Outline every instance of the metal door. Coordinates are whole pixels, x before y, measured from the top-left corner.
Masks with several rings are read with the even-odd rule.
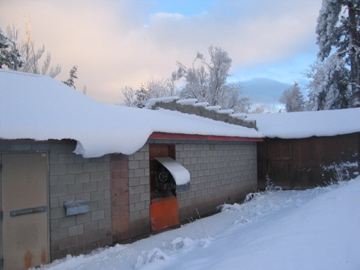
[[[159,183],[159,178],[162,166],[155,158],[158,157],[170,157],[175,159],[175,145],[159,144],[150,144],[149,150],[150,168],[150,192],[151,202],[150,209],[151,231],[159,231],[171,227],[175,226],[179,224],[178,211],[178,202],[175,191],[176,189],[176,184],[174,190],[171,185],[168,185],[170,181],[166,181],[166,183]]]
[[[2,232],[3,240],[3,262],[5,270],[12,269],[25,269],[49,262],[48,214],[48,192],[47,182],[48,168],[47,155],[44,153],[33,153],[29,154],[2,154],[2,198],[3,220]]]

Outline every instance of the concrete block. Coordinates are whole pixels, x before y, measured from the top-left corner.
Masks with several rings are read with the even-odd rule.
[[[104,200],[104,191],[100,190],[101,191],[95,191],[90,193],[90,198],[92,202],[100,200]]]
[[[60,175],[67,174],[67,165],[65,164],[51,164],[50,167],[50,176],[53,175]]]
[[[71,174],[74,173],[82,173],[83,171],[83,165],[81,164],[67,164],[67,173]]]
[[[65,186],[51,186],[50,189],[50,196],[52,197],[63,196],[67,194],[67,187]]]
[[[84,230],[85,232],[89,232],[94,231],[99,229],[99,224],[97,223],[100,223],[96,220],[90,222],[84,223]]]
[[[98,190],[110,190],[110,181],[108,180],[105,180],[101,181],[97,183],[98,187]]]
[[[82,193],[83,191],[83,184],[75,184],[73,185],[67,185],[67,194],[69,195]]]
[[[98,211],[93,211],[91,214],[91,220],[93,221],[103,219],[105,216],[105,211],[103,210],[96,210]]]
[[[138,177],[145,176],[145,169],[135,169],[134,172],[134,177]]]
[[[64,175],[59,175],[58,177],[59,181],[59,185],[70,185],[75,183],[75,175],[71,174],[66,174]]]
[[[97,170],[99,171],[106,172],[110,170],[110,163],[108,162],[106,163],[97,163]]]
[[[60,163],[64,163],[68,164],[70,163],[74,163],[75,159],[75,155],[73,154],[69,154],[65,153],[67,154],[59,154],[58,157],[58,162]]]
[[[90,183],[85,183],[81,184],[83,185],[83,192],[85,193],[92,192],[97,190],[97,182],[92,182]]]
[[[67,238],[69,236],[68,232],[68,228],[62,228],[64,229],[54,230],[56,231],[51,231],[51,237],[52,241],[55,241],[61,239]]]
[[[128,164],[130,170],[135,169],[139,169],[140,167],[140,162],[137,160],[132,161],[130,160]]]
[[[90,182],[90,173],[82,173],[80,174],[76,174],[75,177],[75,181],[77,184],[82,183],[86,183]]]
[[[97,167],[97,163],[86,163],[84,164],[83,165],[83,172],[85,173],[90,172],[88,173],[92,172],[96,172],[98,170]]]
[[[104,174],[103,172],[94,172],[90,173],[90,181],[93,182],[101,181],[105,179]]]
[[[139,185],[140,183],[140,177],[133,177],[129,179],[129,186],[131,187],[135,187]]]

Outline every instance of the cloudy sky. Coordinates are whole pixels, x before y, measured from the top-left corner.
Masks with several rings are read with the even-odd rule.
[[[69,76],[69,72],[73,65],[78,65],[78,79],[75,84],[80,92],[86,84],[88,95],[99,101],[109,103],[121,103],[121,88],[125,86],[136,88],[151,78],[160,79],[169,77],[176,68],[176,60],[190,66],[198,51],[207,56],[207,50],[210,45],[223,48],[233,60],[231,81],[244,81],[262,77],[289,84],[304,80],[303,73],[315,59],[318,48],[315,42],[315,27],[322,0],[101,0],[34,0],[30,1],[10,0],[0,0],[0,25],[4,30],[8,24],[18,24],[24,37],[25,30],[24,16],[31,24],[36,48],[44,44],[47,52],[51,52],[53,64],[61,64],[62,72],[56,79],[65,80]]]

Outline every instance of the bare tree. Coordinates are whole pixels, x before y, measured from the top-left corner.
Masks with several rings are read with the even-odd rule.
[[[211,105],[219,105],[225,109],[233,109],[239,112],[247,112],[250,107],[249,98],[240,98],[241,88],[240,84],[228,83],[227,80],[230,76],[229,71],[230,70],[232,61],[227,52],[220,48],[216,47],[210,46],[208,51],[210,56],[210,60],[208,63],[202,54],[198,52],[192,63],[192,67],[187,67],[178,61],[178,70],[172,74],[173,80],[185,79],[185,84],[180,93],[180,97],[185,98],[195,98],[201,102],[207,102]],[[199,62],[198,60],[202,61],[195,67],[195,63]]]
[[[25,61],[24,65],[20,68],[18,68],[19,71],[37,74],[47,75],[53,78],[57,76],[61,71],[61,65],[52,66],[50,65],[51,61],[51,54],[47,53],[45,58],[41,64],[41,61],[45,52],[45,47],[44,45],[38,49],[35,49],[35,44],[33,36],[31,32],[31,24],[28,22],[26,22],[26,27],[25,40],[20,39],[20,30],[14,24],[10,27],[9,25],[7,28],[7,32],[10,38],[17,41],[16,43],[12,45],[14,50],[18,50]]]

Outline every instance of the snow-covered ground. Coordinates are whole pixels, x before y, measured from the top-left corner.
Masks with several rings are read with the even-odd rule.
[[[257,194],[249,201],[240,205],[224,205],[222,212],[213,216],[195,221],[180,228],[155,235],[128,245],[118,245],[114,247],[97,250],[90,254],[67,258],[45,266],[40,269],[89,269],[141,269],[145,270],[176,269],[196,270],[203,269],[270,269],[303,270],[360,269],[360,176],[354,180],[326,187],[321,187],[303,191],[276,191]]]

